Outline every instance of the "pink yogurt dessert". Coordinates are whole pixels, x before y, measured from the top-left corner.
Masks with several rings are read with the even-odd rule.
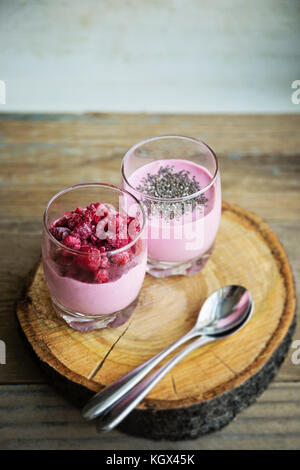
[[[210,251],[213,245],[215,237],[219,227],[221,214],[221,187],[219,175],[213,180],[213,175],[209,174],[207,169],[191,161],[182,159],[169,159],[165,160],[155,160],[135,170],[128,178],[130,185],[139,191],[139,197],[148,209],[148,254],[150,261],[162,263],[182,263],[201,257]],[[183,197],[181,201],[167,203],[168,196],[163,197],[164,201],[159,201],[164,195],[161,190],[167,191],[167,185],[171,178],[170,173],[176,176],[180,174],[187,175],[193,187],[198,191],[207,188],[200,196]],[[126,183],[124,188],[131,190]],[[147,195],[154,196],[154,198],[147,198]],[[164,187],[161,182],[167,183]],[[169,170],[164,173],[165,168]],[[157,180],[159,184],[156,186]]]
[[[96,327],[94,317],[98,319],[98,327],[111,326],[116,317],[116,313],[120,312],[132,305],[137,298],[145,276],[147,253],[144,240],[139,235],[141,228],[137,218],[121,215],[110,206],[103,203],[93,203],[86,207],[67,212],[61,217],[50,224],[48,229],[54,240],[45,234],[42,247],[43,263],[45,278],[49,288],[54,306],[58,312],[72,327],[85,331]],[[116,322],[115,327],[123,322]]]

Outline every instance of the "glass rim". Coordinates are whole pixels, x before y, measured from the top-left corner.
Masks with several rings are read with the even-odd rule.
[[[168,135],[164,135],[152,137],[143,140],[130,147],[123,157],[121,171],[123,177],[127,185],[133,190],[137,193],[145,198],[158,202],[166,202],[173,203],[185,201],[196,198],[205,192],[214,185],[216,179],[219,172],[218,160],[215,153],[206,143],[201,140],[196,138],[183,135],[174,135],[170,134]],[[200,190],[196,192],[189,195],[177,198],[165,198],[149,195],[143,192],[138,190],[131,185],[127,178],[125,174],[125,162],[133,151],[147,143],[152,142],[157,140],[170,139],[172,138],[175,139],[184,140],[188,140],[196,144],[200,144],[204,145],[211,154],[215,162],[216,168],[211,180],[210,183]]]
[[[75,189],[94,186],[103,187],[114,190],[120,193],[124,193],[132,197],[141,209],[143,216],[143,224],[140,231],[136,237],[129,243],[123,247],[119,248],[115,250],[106,251],[105,253],[99,253],[103,256],[113,255],[121,253],[125,251],[134,245],[141,236],[145,228],[146,224],[147,217],[143,206],[138,200],[135,196],[125,189],[120,188],[114,185],[109,184],[105,183],[92,182],[90,183],[81,183],[73,185],[63,189],[54,195],[48,202],[45,208],[43,216],[43,226],[47,234],[51,240],[58,246],[63,249],[75,254],[85,255],[81,251],[65,246],[52,235],[47,225],[46,219],[48,211],[52,203],[60,196]]]

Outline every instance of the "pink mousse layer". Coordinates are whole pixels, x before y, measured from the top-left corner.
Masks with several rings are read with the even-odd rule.
[[[148,255],[151,259],[162,262],[183,262],[191,260],[206,253],[213,243],[219,227],[221,212],[221,187],[219,175],[218,175],[213,186],[206,191],[205,195],[208,201],[205,207],[200,206],[191,213],[183,216],[178,220],[165,221],[161,216],[150,216],[148,223]],[[201,189],[206,187],[211,181],[212,177],[205,168],[191,161],[178,159],[167,159],[154,161],[139,168],[129,178],[130,184],[134,187],[138,187],[144,177],[149,173],[157,173],[160,167],[168,165],[174,166],[174,171],[189,170],[191,177],[195,176],[200,185]]]
[[[87,315],[102,315],[114,313],[125,308],[133,302],[136,298],[142,285],[144,279],[146,263],[146,253],[142,253],[139,259],[139,264],[129,270],[118,279],[107,283],[99,284],[86,283],[67,277],[63,277],[59,275],[55,268],[55,263],[50,259],[44,259],[43,262],[45,276],[52,295],[61,305],[75,312],[83,313]]]

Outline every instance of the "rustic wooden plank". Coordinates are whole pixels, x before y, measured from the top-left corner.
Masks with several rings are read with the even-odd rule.
[[[102,449],[109,450],[134,449],[138,450],[143,449],[155,450],[166,449],[170,450],[223,449],[300,449],[300,383],[273,383],[267,391],[258,399],[257,403],[243,412],[231,423],[221,431],[192,441],[169,442],[165,441],[157,442],[136,438],[123,434],[115,430],[108,434],[98,434],[94,422],[86,422],[81,418],[79,410],[74,408],[47,385],[12,385],[0,386],[0,449]]]
[[[159,114],[116,114],[90,113],[81,115],[45,114],[7,114],[1,113],[0,117],[1,133],[6,143],[17,144],[31,143],[35,146],[48,147],[54,144],[63,144],[72,148],[77,147],[82,143],[87,148],[100,143],[121,151],[125,150],[122,146],[130,145],[141,139],[154,135],[170,133],[174,134],[178,133],[195,136],[209,142],[219,155],[228,155],[236,152],[242,155],[278,154],[285,155],[297,153],[297,143],[299,148],[299,132],[300,114],[261,115],[235,115]]]
[[[108,182],[118,184],[120,180],[119,169],[122,156],[133,143],[151,135],[170,133],[180,133],[201,138],[215,149],[220,158],[224,199],[253,211],[265,219],[278,234],[291,261],[299,295],[300,265],[300,247],[297,240],[300,226],[300,192],[299,183],[300,161],[300,115],[263,115],[241,116],[219,115],[137,115],[115,114],[57,115],[38,115],[0,114],[0,234],[1,238],[0,255],[0,312],[1,316],[0,337],[7,343],[7,365],[0,367],[0,383],[33,382],[44,381],[44,377],[31,359],[17,333],[14,316],[14,304],[20,294],[25,275],[39,257],[40,247],[41,218],[45,204],[53,194],[65,186],[88,180]],[[280,371],[278,380],[300,380],[300,367],[293,365],[289,357]],[[295,332],[295,338],[300,338],[300,325]]]

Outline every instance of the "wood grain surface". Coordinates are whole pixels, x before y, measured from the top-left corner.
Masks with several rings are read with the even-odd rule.
[[[140,439],[123,434],[115,430],[108,434],[102,434],[100,439],[95,427],[88,422],[84,422],[79,411],[73,407],[50,387],[44,384],[26,385],[0,385],[1,409],[1,449],[101,449],[114,451],[119,450],[136,449],[161,450],[196,450],[209,449],[214,450],[235,449],[299,449],[299,425],[300,415],[299,408],[300,402],[299,398],[300,390],[299,383],[288,383],[273,383],[255,404],[239,415],[232,423],[222,430],[195,440],[174,442],[167,441],[155,442],[145,439]]]
[[[9,414],[0,412],[0,447],[26,448],[26,439],[31,439],[29,446],[51,447],[54,436],[58,447],[71,448],[81,447],[90,448],[153,448],[160,445],[128,437],[117,432],[108,435],[98,444],[91,428],[84,424],[70,405],[60,406],[61,399],[45,385],[46,378],[35,364],[18,334],[14,314],[15,304],[20,295],[25,277],[40,255],[41,216],[46,203],[54,193],[66,186],[83,181],[104,181],[118,185],[120,178],[119,169],[122,156],[131,145],[147,136],[170,133],[176,133],[194,136],[203,139],[217,152],[220,164],[224,199],[253,211],[266,220],[278,235],[290,259],[296,281],[296,287],[299,295],[300,251],[298,240],[300,225],[300,190],[299,183],[300,115],[263,116],[175,115],[121,115],[101,114],[75,115],[0,115],[0,214],[1,246],[0,283],[1,295],[0,302],[1,316],[0,339],[5,341],[7,349],[6,365],[0,365],[1,400],[0,407],[15,406],[13,392],[27,394],[33,405],[51,394],[54,406],[62,411],[55,416],[63,423],[69,413],[78,419],[77,430],[66,439],[61,435],[52,432],[56,425],[42,427],[43,417],[39,423],[38,412],[34,415],[24,406],[17,415],[24,425],[19,425],[17,420],[6,423]],[[192,443],[193,448],[214,448],[217,444],[224,448],[300,448],[300,418],[294,408],[300,379],[300,365],[292,364],[292,348],[272,388],[263,395],[259,402],[263,404],[271,390],[274,398],[272,407],[256,404],[218,435],[223,437],[208,436]],[[36,423],[28,435],[26,429],[31,421]],[[43,436],[34,433],[39,425],[43,430]],[[294,339],[300,339],[299,323]],[[228,438],[230,432],[235,438]]]

